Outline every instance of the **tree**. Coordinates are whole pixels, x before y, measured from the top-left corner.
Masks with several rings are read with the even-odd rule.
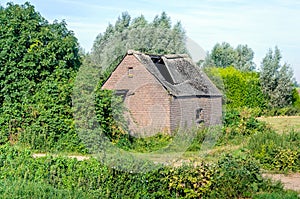
[[[152,23],[154,27],[157,27],[170,29],[171,27],[171,21],[170,17],[167,16],[166,12],[162,12],[160,16],[156,15]]]
[[[71,101],[72,81],[80,65],[79,46],[73,32],[68,30],[64,21],[60,22],[55,21],[53,24],[48,23],[28,2],[23,5],[15,5],[12,3],[8,3],[6,8],[0,9],[0,91],[0,143],[6,142],[8,139],[12,142],[18,141],[26,145],[36,149],[48,150],[56,148],[65,149],[74,143],[73,147],[79,146],[79,140],[76,136],[73,124],[73,119],[71,107]],[[70,145],[63,142],[70,139]]]
[[[121,16],[122,17],[119,17],[115,24],[115,29],[117,32],[121,32],[129,26],[131,18],[129,14],[127,13],[129,12],[123,12]]]
[[[210,55],[211,59],[212,59],[215,66],[219,67],[224,68],[233,64],[237,58],[238,54],[237,53],[234,49],[229,43],[224,42],[221,44],[217,43],[213,48]]]
[[[263,93],[267,96],[269,102],[269,106],[274,108],[279,107],[283,107],[291,104],[292,99],[293,81],[294,83],[293,76],[293,72],[289,65],[286,63],[282,65],[280,62],[282,57],[280,51],[276,45],[274,53],[271,48],[263,59],[261,65],[260,80],[262,88]]]
[[[130,28],[134,28],[145,27],[148,23],[144,16],[142,15],[138,17],[133,19],[131,24],[130,27]]]
[[[224,68],[229,66],[233,66],[237,69],[243,71],[251,71],[255,70],[255,63],[253,62],[254,54],[253,50],[246,45],[238,45],[235,49],[228,43],[224,42],[221,44],[217,43],[213,48],[211,52],[206,57],[204,64],[205,67],[210,66],[214,66]]]
[[[254,61],[253,63],[254,54],[253,50],[246,45],[243,45],[239,44],[236,49],[237,55],[237,57],[233,64],[235,68],[236,68],[242,71],[251,71],[255,70],[256,67]]]
[[[119,17],[115,25],[109,25],[105,32],[103,34],[99,34],[94,42],[91,57],[95,65],[97,65],[102,72],[106,74],[102,76],[107,77],[129,49],[140,51],[146,53],[160,54],[175,53],[187,53],[187,49],[185,47],[185,33],[179,21],[172,28],[170,16],[169,18],[164,11],[160,16],[156,16],[152,22],[148,24],[143,15],[132,20],[128,13],[122,13],[122,17]]]

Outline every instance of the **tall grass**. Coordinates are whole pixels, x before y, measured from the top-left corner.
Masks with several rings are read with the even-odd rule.
[[[74,190],[64,189],[57,189],[50,185],[45,183],[41,183],[33,182],[21,179],[3,179],[1,180],[0,181],[0,196],[2,199],[27,198],[43,198],[64,199],[68,199],[95,198],[91,193],[87,193],[79,190],[73,189]]]

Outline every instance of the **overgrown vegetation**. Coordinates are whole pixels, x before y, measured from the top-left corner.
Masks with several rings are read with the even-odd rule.
[[[255,72],[243,72],[239,70],[232,66],[231,67],[221,68],[213,67],[205,68],[205,71],[222,91],[225,95],[224,98],[226,105],[227,109],[234,108],[244,107],[251,108],[258,108],[262,109],[266,107],[266,100],[264,95],[262,92],[260,84],[259,75]]]
[[[152,22],[148,22],[143,15],[136,18],[132,19],[128,12],[124,12],[117,20],[114,25],[109,24],[105,32],[98,35],[95,39],[90,57],[94,65],[96,65],[102,73],[101,78],[105,81],[124,56],[128,50],[136,50],[144,53],[161,54],[187,53],[187,50],[185,46],[185,33],[180,22],[178,22],[172,26],[172,22],[169,16],[164,12],[159,16],[157,15]]]
[[[68,30],[64,21],[60,22],[49,23],[28,3],[21,5],[15,5],[12,3],[8,3],[6,8],[0,9],[0,67],[0,145],[7,142],[16,143],[40,151],[71,151],[84,152],[84,147],[75,131],[71,106],[71,94],[74,78],[81,63],[79,53],[79,46],[73,32]]]
[[[225,156],[215,165],[202,164],[197,166],[188,166],[172,167],[164,166],[159,169],[144,173],[132,173],[119,171],[103,165],[96,159],[92,159],[81,161],[74,159],[59,157],[46,157],[33,159],[30,151],[20,151],[8,145],[0,147],[1,153],[0,177],[2,185],[6,186],[15,185],[13,192],[9,189],[0,188],[0,193],[2,198],[15,197],[21,194],[36,196],[54,196],[58,198],[68,197],[107,198],[210,198],[222,197],[229,198],[251,197],[260,192],[266,193],[276,191],[284,195],[285,193],[280,185],[272,185],[270,181],[263,180],[259,171],[259,168],[255,162],[248,158],[242,159],[237,157]]]
[[[210,64],[205,70],[225,95],[226,112],[224,116],[224,125],[219,134],[212,134],[216,146],[208,152],[202,145],[205,139],[210,136],[208,128],[199,128],[193,131],[195,135],[187,150],[199,156],[200,149],[216,160],[204,162],[198,157],[197,165],[180,165],[176,167],[161,165],[153,165],[154,170],[137,173],[125,172],[101,163],[102,159],[92,159],[81,161],[65,157],[46,157],[34,159],[32,155],[33,151],[71,152],[87,153],[86,147],[102,147],[100,142],[94,146],[88,146],[96,142],[91,133],[105,136],[113,145],[130,152],[145,153],[165,149],[166,154],[173,146],[180,152],[182,146],[174,146],[174,136],[160,134],[146,138],[131,137],[128,133],[121,114],[124,109],[119,98],[115,98],[111,91],[99,89],[128,48],[150,53],[187,53],[184,44],[185,33],[179,22],[173,26],[170,19],[164,12],[149,23],[141,16],[132,20],[128,13],[123,13],[114,25],[109,25],[106,31],[97,37],[91,55],[80,56],[78,43],[73,32],[67,29],[65,22],[48,23],[28,2],[21,6],[9,3],[6,8],[0,8],[0,164],[0,198],[30,197],[35,198],[252,198],[297,198],[297,193],[284,191],[280,184],[274,184],[262,178],[260,167],[269,170],[281,172],[300,171],[300,134],[298,129],[279,134],[255,117],[263,115],[294,115],[300,112],[300,96],[291,83],[291,72],[288,65],[280,65],[281,54],[276,47],[274,53],[270,50],[263,61],[264,71],[258,73],[254,71],[253,52],[247,45],[240,45],[235,49],[226,43],[216,45],[210,58],[206,62]],[[88,142],[83,144],[75,130],[71,97],[75,79],[81,65],[81,71],[88,71],[78,84],[79,95],[83,95],[86,90],[91,91],[95,106],[88,107],[88,111],[96,111],[96,120],[84,120],[86,126],[96,126],[95,122],[99,122],[100,128],[86,133]],[[134,166],[141,168],[155,163],[142,160],[136,162]],[[211,155],[212,151],[221,147],[226,151],[220,150]],[[228,145],[236,147],[226,149]],[[128,169],[134,167],[129,164]],[[284,82],[288,83],[286,89]],[[87,114],[83,116],[89,119]]]
[[[260,109],[260,114],[265,115],[296,115],[300,113],[299,100],[299,95],[296,88],[297,84],[293,77],[293,72],[288,63],[281,64],[282,55],[278,47],[276,46],[274,51],[270,48],[263,60],[261,61],[260,72],[255,71],[255,66],[253,63],[253,58],[254,52],[246,45],[240,45],[235,49],[224,41],[222,44],[217,43],[207,56],[203,65],[204,69],[209,76],[226,97],[226,101],[225,101],[227,108],[245,107],[250,108]]]
[[[272,130],[266,130],[258,133],[251,137],[249,142],[248,147],[251,153],[255,158],[259,160],[263,167],[269,170],[286,171],[300,171],[300,148],[299,150],[300,142],[300,133],[295,131],[291,131],[287,133],[278,134]]]

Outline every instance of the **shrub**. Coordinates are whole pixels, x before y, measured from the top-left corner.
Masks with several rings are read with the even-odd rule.
[[[225,142],[230,140],[236,137],[242,137],[252,135],[258,132],[261,132],[265,130],[266,126],[266,124],[256,119],[256,115],[258,114],[256,109],[248,108],[240,108],[238,109],[228,109],[225,114],[224,117],[224,124],[223,135],[220,140],[221,142]]]
[[[260,161],[264,168],[269,169],[273,169],[281,171],[300,171],[300,152],[299,148],[300,142],[300,136],[298,132],[291,131],[291,132],[283,134],[279,134],[270,130],[266,130],[268,131],[256,133],[250,140],[248,145],[248,149],[250,149],[252,156]]]
[[[279,187],[274,186],[263,180],[261,175],[260,170],[256,160],[248,156],[242,157],[237,157],[227,154],[219,160],[212,177],[213,178],[212,182],[211,191],[209,195],[210,198],[238,198],[251,197],[255,193],[262,191],[277,189]]]
[[[60,22],[48,23],[28,2],[23,5],[15,5],[12,3],[8,3],[6,8],[1,7],[0,12],[0,64],[1,68],[0,73],[0,144],[4,144],[8,141],[42,151],[71,151],[84,152],[83,146],[75,132],[73,121],[71,94],[75,75],[81,63],[81,59],[79,53],[79,45],[72,31],[68,30],[65,21]]]
[[[213,67],[205,68],[205,69],[210,78],[214,81],[220,90],[222,90],[226,100],[226,106],[229,108],[238,108],[242,107],[255,108],[264,108],[266,104],[265,96],[263,94],[261,90],[258,73],[254,72],[243,72],[238,70],[233,67],[219,68]]]
[[[216,198],[228,198],[249,197],[260,191],[269,191],[276,190],[281,193],[282,187],[275,187],[268,182],[262,179],[257,164],[250,158],[239,158],[230,156],[226,156],[219,161],[217,165],[213,165],[201,164],[197,166],[189,165],[185,165],[177,167],[165,166],[158,166],[157,169],[142,173],[132,173],[118,170],[104,165],[94,158],[82,161],[65,157],[52,157],[50,156],[34,159],[30,151],[26,150],[22,151],[8,145],[0,146],[0,184],[6,187],[11,185],[15,185],[15,193],[0,187],[0,198],[7,195],[13,198],[17,198],[20,194],[45,197],[55,196],[60,197],[68,197],[68,195],[76,197],[111,198]]]
[[[95,97],[95,104],[97,119],[99,123],[101,128],[105,135],[112,143],[122,145],[128,145],[129,138],[128,131],[124,116],[123,116],[126,110],[122,102],[122,98],[116,95],[110,90],[102,90],[100,88],[96,90]]]

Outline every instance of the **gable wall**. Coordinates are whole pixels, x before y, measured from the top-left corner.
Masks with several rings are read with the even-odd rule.
[[[130,111],[127,115],[130,130],[132,131],[131,134],[138,134],[152,135],[160,131],[161,132],[170,133],[170,103],[171,97],[157,79],[138,61],[134,55],[127,55],[112,74],[102,87],[103,89],[118,90],[127,89],[129,90],[125,99],[125,105]],[[131,75],[128,74],[128,68],[132,66]]]

